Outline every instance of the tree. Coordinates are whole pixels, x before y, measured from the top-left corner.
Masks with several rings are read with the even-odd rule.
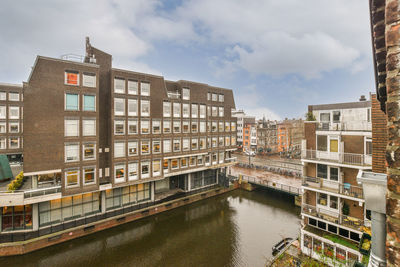
[[[316,119],[312,112],[307,112],[305,116],[306,117],[306,121],[316,121]]]

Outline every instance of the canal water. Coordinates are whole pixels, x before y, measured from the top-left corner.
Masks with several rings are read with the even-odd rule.
[[[299,209],[295,207],[293,198],[275,192],[260,190],[249,192],[240,190],[235,191],[150,217],[78,239],[47,248],[22,256],[0,258],[0,266],[66,266],[70,267],[79,266],[169,266],[264,266],[266,259],[271,256],[271,247],[285,237],[298,237],[300,224]]]

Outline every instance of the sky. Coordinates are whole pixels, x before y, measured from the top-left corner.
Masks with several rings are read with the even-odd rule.
[[[113,67],[160,75],[169,80],[190,80],[233,90],[237,109],[242,109],[249,115],[273,120],[304,117],[308,105],[356,101],[363,95],[369,96],[369,92],[374,92],[374,80],[369,22],[368,1],[362,0],[172,0],[68,0],[2,0],[0,11],[0,49],[2,56],[0,63],[0,82],[21,83],[27,80],[37,55],[57,57],[68,53],[85,55],[85,37],[89,36],[93,46],[113,55]]]

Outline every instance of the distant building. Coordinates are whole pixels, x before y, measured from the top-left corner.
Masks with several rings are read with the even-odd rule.
[[[257,124],[257,150],[260,152],[276,153],[277,151],[277,122],[275,121],[265,120],[265,118],[263,119],[258,121]]]
[[[236,117],[237,119],[237,143],[238,147],[242,147],[243,148],[245,146],[244,141],[244,128],[245,124],[255,124],[255,117],[246,115],[244,111],[242,110],[233,110],[232,113],[232,117]],[[257,140],[254,141],[253,139],[253,143],[256,147]],[[247,134],[251,135],[250,132],[251,129],[249,129],[249,133]],[[248,141],[251,142],[250,137],[249,137]]]
[[[304,137],[304,124],[302,119],[295,119],[289,120],[285,119],[285,120],[278,123],[276,129],[277,127],[277,152],[299,153],[301,148],[301,141]]]

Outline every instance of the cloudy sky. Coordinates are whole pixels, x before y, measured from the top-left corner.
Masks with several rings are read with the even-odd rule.
[[[69,53],[84,54],[84,36],[90,36],[92,45],[113,55],[113,66],[161,75],[170,80],[190,80],[233,89],[237,107],[256,117],[265,116],[271,120],[304,116],[308,104],[318,104],[351,101],[357,101],[360,95],[367,95],[374,89],[369,22],[368,1],[362,0],[172,0],[95,0],[91,1],[71,0],[2,0],[0,11],[0,48],[2,52],[0,63],[0,82],[19,83],[27,80],[36,55],[55,57]]]

